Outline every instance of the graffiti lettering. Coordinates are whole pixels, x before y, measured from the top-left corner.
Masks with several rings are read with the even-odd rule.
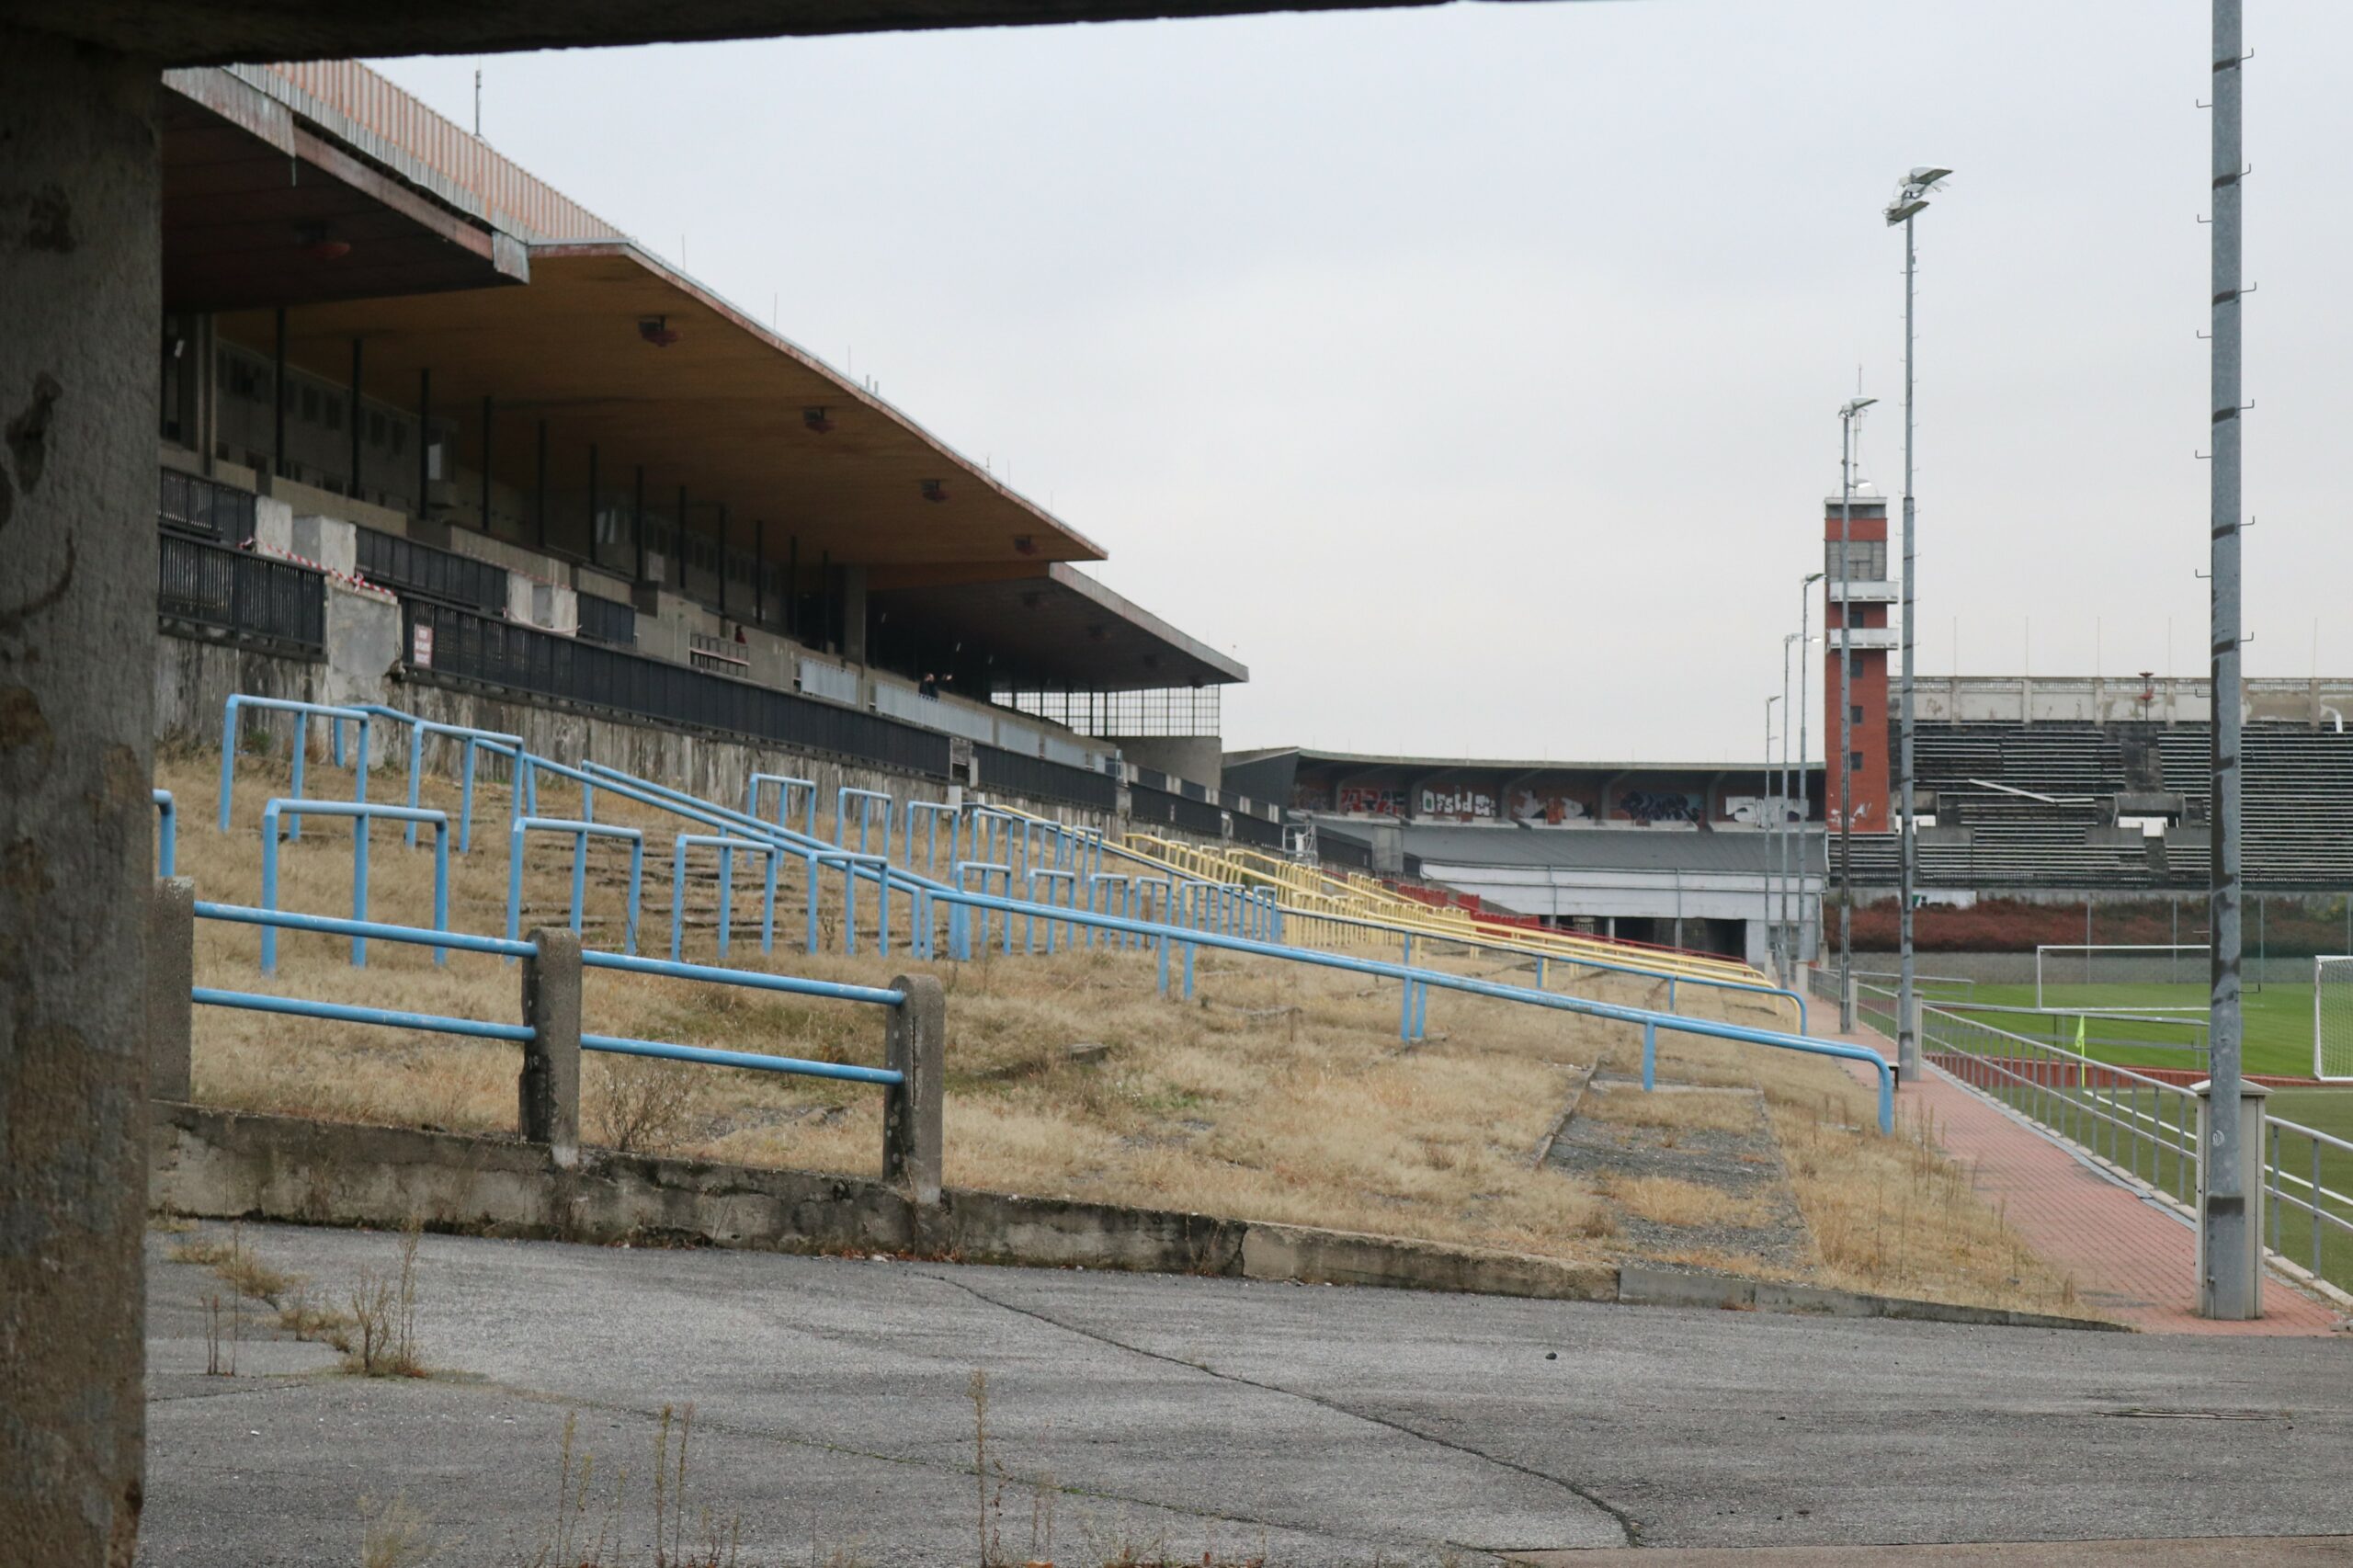
[[[1640,825],[1646,826],[1660,823],[1697,823],[1701,815],[1699,802],[1692,797],[1682,792],[1629,790],[1621,791],[1618,799],[1618,811]]]
[[[1763,825],[1776,822],[1791,823],[1802,820],[1802,810],[1795,798],[1774,797],[1726,796],[1724,803],[1727,815],[1733,821],[1755,825]]]
[[[1338,791],[1338,811],[1346,814],[1379,814],[1402,817],[1408,813],[1404,793],[1399,790],[1348,785]]]
[[[1425,816],[1451,816],[1461,818],[1492,818],[1496,814],[1493,795],[1465,787],[1437,789],[1426,789],[1421,792],[1420,813]]]

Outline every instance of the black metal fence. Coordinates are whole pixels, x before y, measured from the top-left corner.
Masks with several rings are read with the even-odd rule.
[[[160,471],[159,523],[164,528],[237,546],[248,544],[255,535],[256,498],[255,494],[166,468]]]
[[[637,614],[632,605],[584,593],[577,595],[579,636],[614,646],[633,647],[635,643]]]
[[[1231,812],[1233,839],[1238,843],[1258,848],[1281,850],[1284,840],[1284,832],[1282,824],[1240,811]]]
[[[992,792],[1001,791],[1072,803],[1108,812],[1118,809],[1118,783],[1110,776],[976,743],[973,749],[980,774],[979,789]]]
[[[508,573],[496,565],[371,528],[358,526],[356,533],[356,562],[359,574],[406,597],[415,597],[494,616],[506,613]]]
[[[1131,787],[1131,819],[1140,828],[1165,824],[1204,837],[1222,837],[1225,834],[1225,813],[1219,807],[1178,794],[1139,784]],[[1242,814],[1233,814],[1238,835]],[[1275,838],[1279,842],[1279,827]]]
[[[325,593],[324,574],[300,564],[167,531],[160,537],[158,610],[162,617],[216,628],[313,654],[324,653]]]
[[[403,600],[406,648],[415,663],[418,628],[429,630],[431,672],[673,724],[723,732],[755,741],[825,753],[920,775],[947,778],[950,747],[948,736],[736,679],[419,599]]]

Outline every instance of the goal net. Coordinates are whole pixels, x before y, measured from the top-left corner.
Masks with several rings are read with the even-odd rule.
[[[2353,1083],[2353,956],[2322,956],[2314,958],[2314,1076],[2324,1081]]]
[[[2075,1013],[2163,1013],[2205,1011],[2209,1004],[2211,948],[2201,945],[2042,945],[2036,949],[2036,1008]]]

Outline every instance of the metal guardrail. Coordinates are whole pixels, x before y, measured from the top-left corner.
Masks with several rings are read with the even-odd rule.
[[[474,558],[362,526],[355,527],[355,563],[360,575],[404,597],[420,597],[488,615],[504,616],[508,605],[508,574],[505,568]]]
[[[159,540],[157,611],[162,618],[202,625],[313,656],[324,652],[325,575],[310,567],[205,540],[165,532]]]
[[[308,725],[312,716],[325,717],[330,722],[332,755],[335,765],[341,767],[345,759],[344,727],[347,722],[357,725],[355,801],[366,801],[372,720],[369,710],[234,693],[224,701],[220,785],[218,792],[218,826],[224,833],[231,825],[235,778],[235,760],[243,744],[237,729],[239,714],[290,712],[296,716],[290,755],[290,787],[295,796],[303,796],[308,750]],[[289,823],[290,837],[300,837],[299,814]]]
[[[752,683],[420,600],[404,600],[404,648],[415,651],[416,628],[430,629],[432,651],[430,667],[412,666],[425,673],[454,677],[648,719],[838,756],[942,779],[949,776],[949,737]]]
[[[235,548],[249,546],[256,534],[256,497],[254,493],[170,469],[160,471],[158,521],[163,528],[191,534]]]
[[[157,874],[165,879],[176,875],[176,801],[172,791],[153,788],[151,792],[152,801],[157,812]]]
[[[632,605],[581,591],[576,597],[579,635],[584,638],[619,647],[635,647],[637,634],[637,612]]]
[[[2186,1207],[2195,1207],[2199,1183],[2199,1096],[2187,1088],[1940,1007],[1920,1008],[1923,1051],[1936,1067]],[[2267,1240],[2273,1255],[2340,1290],[2353,1291],[2353,1142],[2285,1119],[2266,1116],[2263,1162]],[[1893,1039],[1895,993],[1881,987],[1858,985],[1859,1015]]]
[[[532,1026],[195,986],[190,996],[195,1004],[517,1042],[537,1043],[538,1032]],[[524,941],[198,901],[193,906],[196,918],[260,926],[267,936],[281,928],[305,931],[531,959],[540,956],[537,945]],[[899,1071],[582,1032],[577,1041],[580,1049],[895,1086],[906,1079]],[[583,950],[581,966],[662,976],[898,1007],[907,1000],[901,991]]]
[[[1108,775],[977,743],[972,747],[979,772],[980,789],[1071,803],[1107,812],[1118,810],[1118,783]]]

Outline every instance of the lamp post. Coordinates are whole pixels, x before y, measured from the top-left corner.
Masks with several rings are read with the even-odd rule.
[[[2240,1113],[2242,1092],[2242,807],[2241,442],[2243,97],[2243,0],[2213,0],[2211,17],[2211,854],[2210,867],[2211,968],[2209,1058],[2212,1132],[2205,1165],[2200,1221],[2200,1311],[2208,1318],[2244,1319],[2259,1315],[2259,1260],[2256,1256],[2245,1163],[2262,1151],[2244,1149]]]
[[[1903,228],[1904,242],[1904,477],[1902,505],[1902,633],[1899,686],[1899,735],[1896,797],[1899,812],[1899,975],[1897,1021],[1898,1067],[1901,1083],[1918,1083],[1920,1062],[1915,970],[1914,910],[1917,857],[1914,778],[1915,718],[1915,620],[1914,377],[1915,255],[1913,221],[1928,204],[1927,198],[1951,175],[1949,169],[1923,166],[1911,169],[1884,211],[1886,223]]]
[[[1840,922],[1839,1002],[1841,1032],[1851,1033],[1855,1027],[1851,960],[1852,678],[1854,650],[1851,642],[1853,605],[1849,592],[1839,592],[1838,632],[1834,641],[1838,653],[1840,699],[1838,774],[1841,915]],[[1858,397],[1842,405],[1839,414],[1842,437],[1840,552],[1833,582],[1843,589],[1851,583],[1851,520],[1854,427],[1864,410],[1878,400]]]
[[[1810,633],[1810,596],[1812,585],[1825,579],[1825,572],[1807,574],[1801,582],[1801,631],[1799,635],[1798,686],[1799,717],[1795,781],[1801,802],[1798,833],[1792,854],[1797,874],[1796,922],[1790,944],[1793,966],[1803,960],[1805,926],[1805,880],[1809,867],[1808,841],[1811,818],[1811,791],[1806,771],[1810,762],[1807,726],[1810,706],[1808,653],[1813,639]],[[1786,921],[1788,892],[1785,877],[1784,892]]]
[[[1785,860],[1789,829],[1787,807],[1790,770],[1790,648],[1799,634],[1791,633],[1783,636],[1783,676],[1781,747],[1777,766],[1770,751],[1770,731],[1768,735],[1768,808],[1770,812],[1768,854],[1771,868],[1767,916],[1771,937],[1768,947],[1773,956],[1777,983],[1789,986],[1792,962],[1787,939],[1788,873]]]
[[[1785,639],[1784,691],[1778,695],[1768,695],[1765,700],[1764,763],[1761,777],[1765,807],[1769,812],[1773,808],[1774,778],[1773,758],[1773,713],[1775,705],[1786,700],[1788,681],[1787,647]],[[1772,824],[1768,820],[1768,835],[1763,877],[1764,897],[1764,920],[1768,939],[1768,965],[1777,965],[1773,935],[1774,851],[1775,841],[1770,835]]]

